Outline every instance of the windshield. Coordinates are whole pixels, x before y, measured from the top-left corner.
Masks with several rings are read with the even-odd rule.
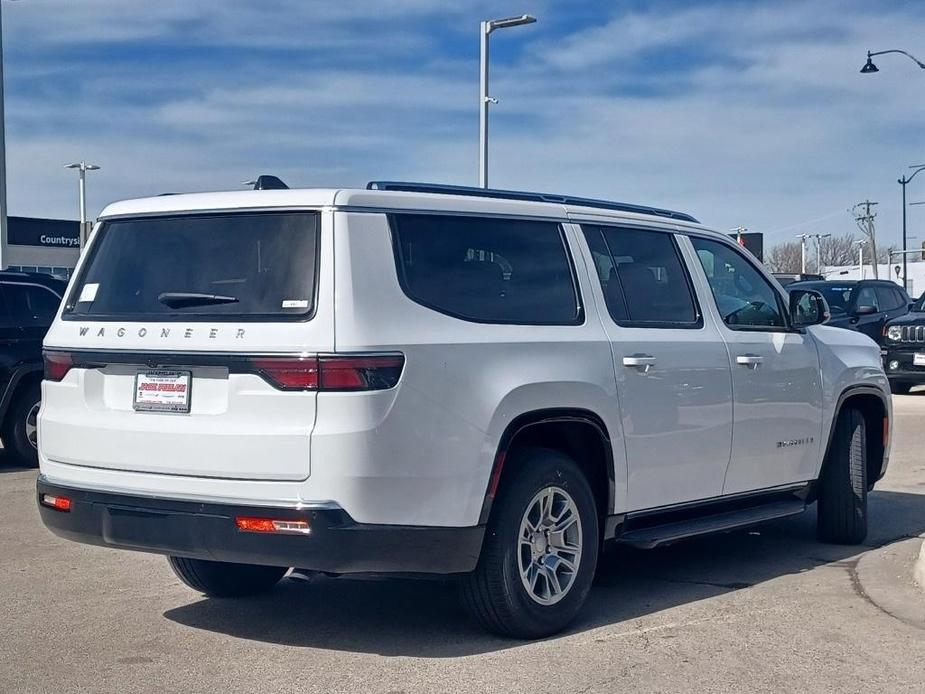
[[[828,284],[818,284],[816,285],[806,285],[806,288],[816,290],[823,294],[831,310],[832,314],[845,314],[850,303],[851,295],[854,285]]]
[[[173,320],[201,316],[211,320],[305,318],[313,312],[319,224],[317,212],[251,213],[115,220],[105,222],[97,232],[89,257],[68,298],[64,316],[73,318]]]

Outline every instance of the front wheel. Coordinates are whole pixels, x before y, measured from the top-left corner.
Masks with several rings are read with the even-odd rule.
[[[462,581],[462,594],[468,609],[483,627],[498,634],[520,638],[539,638],[558,632],[570,623],[584,603],[590,588],[597,562],[599,539],[597,511],[593,494],[586,478],[573,460],[553,450],[534,448],[512,457],[489,521],[481,554],[476,570]]]
[[[2,430],[2,437],[4,446],[10,453],[14,463],[34,468],[38,463],[37,442],[37,418],[41,403],[41,386],[39,382],[34,382],[19,388],[6,414]]]
[[[858,410],[849,406],[839,414],[829,454],[819,481],[819,493],[817,513],[819,537],[824,541],[840,544],[859,544],[866,538],[868,524],[866,427],[863,414]]]
[[[278,583],[287,572],[289,568],[241,564],[192,559],[171,556],[167,558],[172,569],[181,581],[189,587],[210,597],[228,598],[254,595],[268,591]]]

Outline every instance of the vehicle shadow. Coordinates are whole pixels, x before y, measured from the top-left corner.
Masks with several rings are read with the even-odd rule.
[[[267,643],[396,656],[440,658],[465,656],[515,647],[523,643],[486,634],[467,617],[458,600],[452,583],[418,580],[338,578],[319,577],[308,583],[287,579],[268,595],[244,600],[203,599],[165,612],[165,618],[189,627]],[[649,552],[617,547],[602,558],[595,584],[579,618],[566,633],[575,633],[631,620],[683,604],[699,601],[787,575],[854,558],[865,550],[925,532],[925,488],[922,494],[877,491],[870,496],[871,534],[864,546],[841,546],[822,544],[815,539],[815,506],[797,517],[774,522],[752,529],[693,540]]]
[[[0,475],[12,472],[21,472],[36,469],[34,468],[22,466],[12,461],[11,457],[6,450],[0,449]]]

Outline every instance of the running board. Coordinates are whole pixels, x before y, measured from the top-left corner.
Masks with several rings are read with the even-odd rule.
[[[632,529],[633,521],[631,517],[627,519],[625,530],[616,538],[617,542],[640,548],[652,548],[696,536],[729,531],[771,520],[800,514],[805,510],[806,506],[803,500],[796,498],[784,500],[780,500],[761,505],[722,512],[694,518],[636,529]]]

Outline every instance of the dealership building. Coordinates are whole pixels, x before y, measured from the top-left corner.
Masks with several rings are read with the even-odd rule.
[[[68,278],[73,270],[79,255],[79,235],[80,225],[78,221],[11,216],[7,217],[7,235],[0,240],[0,259],[3,269],[46,273]]]

